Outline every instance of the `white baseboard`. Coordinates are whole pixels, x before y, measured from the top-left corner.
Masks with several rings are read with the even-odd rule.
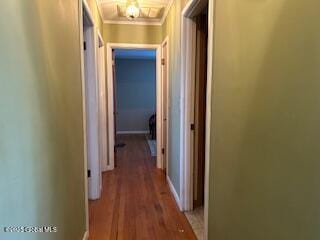
[[[180,205],[180,200],[179,196],[176,191],[173,184],[172,183],[168,175],[167,177],[167,181],[170,189],[179,208],[182,212],[181,203]]]
[[[118,135],[123,134],[147,134],[150,132],[148,131],[117,131],[117,134],[120,134]]]
[[[112,166],[108,165],[106,169],[106,171],[111,171],[115,169],[112,167]]]
[[[84,233],[83,240],[88,240],[89,238],[89,232],[87,231]]]

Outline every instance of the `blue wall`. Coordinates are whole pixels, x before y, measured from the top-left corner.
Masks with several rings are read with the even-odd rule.
[[[117,131],[148,131],[149,129],[148,122],[151,115],[155,113],[156,109],[156,59],[126,59],[116,58],[116,75],[117,113],[118,111],[117,120]]]

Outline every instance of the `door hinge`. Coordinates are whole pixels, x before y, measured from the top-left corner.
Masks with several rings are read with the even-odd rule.
[[[165,154],[165,148],[162,148],[162,154]]]
[[[161,64],[164,65],[165,65],[165,59],[163,57],[161,60]]]
[[[83,45],[85,51],[86,49],[86,42],[84,40]]]
[[[88,178],[92,177],[91,176],[91,170],[88,170],[87,173]]]
[[[190,128],[192,131],[195,130],[195,124],[193,122],[190,127]]]

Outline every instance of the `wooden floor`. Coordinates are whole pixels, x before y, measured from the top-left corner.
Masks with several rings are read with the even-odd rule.
[[[126,240],[128,239],[147,240],[196,239],[196,238],[184,214],[180,212],[171,193],[166,181],[165,176],[162,171],[155,168],[155,163],[156,159],[151,157],[146,140],[144,135],[121,135],[118,140],[127,144],[125,147],[118,150],[118,167],[113,171],[107,172],[103,174],[103,191],[101,199],[95,201],[91,201],[89,205],[90,217],[90,240]]]

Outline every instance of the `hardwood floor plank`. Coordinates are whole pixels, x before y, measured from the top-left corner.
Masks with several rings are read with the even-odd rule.
[[[144,135],[121,135],[118,141],[123,142],[127,145],[117,151],[117,168],[110,172],[103,173],[103,190],[101,199],[94,201],[90,201],[89,207],[90,215],[90,240],[185,240],[195,240],[196,238],[184,214],[180,212],[171,193],[163,171],[156,169],[156,161],[155,157],[151,157],[149,149]]]

